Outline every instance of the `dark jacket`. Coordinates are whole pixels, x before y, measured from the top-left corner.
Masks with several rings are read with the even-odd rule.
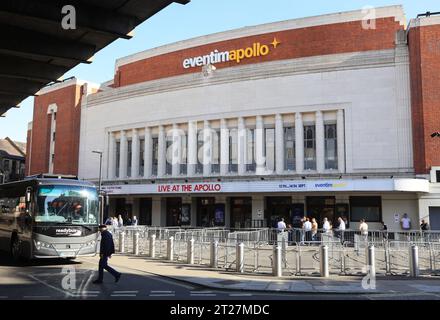
[[[105,230],[106,231],[101,232],[100,254],[102,254],[105,256],[110,256],[115,253],[114,243],[112,235],[109,231]]]

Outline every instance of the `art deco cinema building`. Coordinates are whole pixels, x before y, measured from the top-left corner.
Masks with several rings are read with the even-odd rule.
[[[366,218],[373,230],[383,221],[392,229],[399,229],[399,218],[406,212],[417,226],[419,219],[429,219],[433,228],[440,228],[440,141],[430,136],[440,129],[440,16],[419,17],[407,23],[401,5],[374,9],[375,19],[367,21],[361,10],[279,22],[234,30],[187,40],[148,50],[116,60],[114,79],[98,86],[74,79],[45,88],[35,100],[34,119],[29,128],[27,170],[31,174],[46,172],[78,174],[80,178],[98,182],[100,160],[95,150],[103,151],[103,188],[109,199],[107,214],[136,215],[141,223],[162,226],[175,225],[245,227],[270,225],[278,216],[290,221],[302,215],[333,220],[346,215],[355,229],[360,218]]]

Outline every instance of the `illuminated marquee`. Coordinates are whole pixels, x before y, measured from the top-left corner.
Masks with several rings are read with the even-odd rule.
[[[271,51],[270,45],[264,45],[259,42],[256,42],[250,47],[240,49],[236,49],[228,51],[223,51],[215,50],[208,54],[207,55],[184,59],[183,63],[183,67],[186,69],[197,67],[201,67],[207,65],[227,62],[234,61],[239,64],[242,60],[257,57],[267,56]],[[281,43],[275,38],[271,45],[275,48]]]

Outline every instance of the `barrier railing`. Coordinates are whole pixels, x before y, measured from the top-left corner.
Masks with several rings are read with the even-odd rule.
[[[365,274],[373,251],[375,273],[393,275],[400,274],[413,275],[440,274],[440,243],[437,232],[393,232],[371,231],[368,236],[356,231],[347,230],[342,233],[320,231],[314,234],[309,234],[298,229],[294,230],[297,235],[267,228],[237,231],[221,228],[195,229],[147,227],[134,227],[110,228],[118,252],[126,254],[134,254],[159,259],[165,259],[179,263],[186,263],[227,270],[254,273],[281,275],[307,275],[318,276],[327,273],[333,274],[356,275]],[[326,259],[322,260],[322,251]],[[418,259],[414,260],[415,251]]]

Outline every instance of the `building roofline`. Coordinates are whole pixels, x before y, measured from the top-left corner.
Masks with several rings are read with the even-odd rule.
[[[45,94],[71,86],[75,85],[77,86],[81,86],[87,83],[89,88],[98,88],[99,90],[100,85],[92,82],[78,79],[74,77],[75,78],[68,79],[62,82],[53,84],[54,85],[47,86],[38,91],[36,95],[41,95]]]
[[[169,44],[139,52],[128,56],[117,59],[115,65],[115,74],[119,67],[138,61],[165,54],[217,42],[230,40],[249,36],[253,36],[267,33],[318,26],[325,25],[365,20],[367,14],[366,9],[364,9],[314,16],[252,26],[226,31],[198,37]],[[404,10],[402,5],[387,6],[374,8],[376,12],[375,13],[377,19],[390,17],[394,17],[400,24],[406,28],[406,20]]]
[[[16,144],[13,140],[8,137],[6,137],[5,140],[7,140],[14,148],[15,149],[24,157],[26,156],[26,153],[21,150]]]

